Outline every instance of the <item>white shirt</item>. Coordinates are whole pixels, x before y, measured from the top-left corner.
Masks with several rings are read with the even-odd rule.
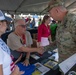
[[[11,65],[12,60],[10,56],[10,51],[7,45],[0,39],[0,65],[4,66],[3,67],[3,75],[10,75],[11,73],[11,68],[10,63]]]
[[[10,66],[11,62],[11,58],[10,57],[5,51],[1,50],[1,47],[0,49],[0,65],[3,65],[3,75],[10,75],[11,73],[11,67]]]

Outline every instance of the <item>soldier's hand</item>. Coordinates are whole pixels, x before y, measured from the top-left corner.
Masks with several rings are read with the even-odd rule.
[[[53,42],[49,44],[51,45],[52,46],[56,45],[56,41]]]
[[[37,47],[37,51],[39,54],[43,54],[44,52],[44,48],[43,47],[39,47],[38,49]]]

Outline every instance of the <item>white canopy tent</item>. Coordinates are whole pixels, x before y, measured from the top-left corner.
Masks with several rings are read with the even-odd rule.
[[[11,14],[15,14],[15,13],[18,14],[18,13],[24,13],[27,14],[27,13],[30,13],[31,14],[33,13],[33,14],[41,14],[41,13],[43,14],[43,13],[46,13],[44,10],[45,10],[46,7],[48,6],[48,4],[50,2],[50,0],[0,0],[0,9],[6,12]],[[76,12],[76,0],[63,0],[65,4],[65,5],[70,11],[72,11],[72,12]],[[44,11],[44,12],[43,11]]]

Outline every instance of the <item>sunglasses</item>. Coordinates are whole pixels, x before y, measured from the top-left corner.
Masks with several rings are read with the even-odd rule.
[[[23,28],[25,28],[27,26],[25,25],[19,25]]]

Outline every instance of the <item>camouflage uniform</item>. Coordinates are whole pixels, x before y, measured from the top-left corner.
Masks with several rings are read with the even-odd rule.
[[[56,40],[59,53],[60,58],[59,56],[59,62],[61,62],[66,59],[72,55],[76,53],[76,15],[75,14],[71,14],[70,12],[70,14],[68,13],[64,19],[64,21],[58,24],[56,35]],[[60,0],[55,0],[54,0],[54,4],[52,1],[53,5],[52,3],[48,8],[48,10],[52,10],[50,9],[53,8],[53,7],[61,5],[60,2],[61,4]],[[45,48],[48,49],[48,48],[49,47]],[[59,3],[57,2],[59,1]],[[50,47],[51,47],[51,46],[50,45]]]
[[[75,53],[76,53],[76,15],[72,14],[67,14],[67,15],[62,23],[59,24],[57,28],[56,39],[59,53],[60,59],[59,61],[61,62],[69,57]]]

